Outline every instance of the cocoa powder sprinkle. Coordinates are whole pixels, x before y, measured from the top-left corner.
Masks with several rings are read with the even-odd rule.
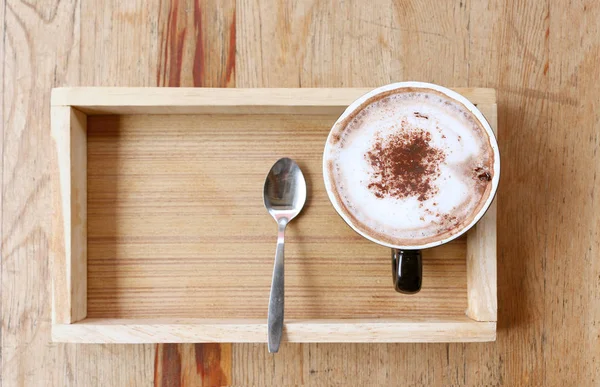
[[[487,171],[484,168],[478,167],[474,169],[474,170],[477,175],[477,177],[480,181],[484,182],[488,182],[492,180],[492,175]]]
[[[446,154],[441,150],[431,145],[431,136],[429,132],[416,129],[392,134],[385,138],[378,136],[373,146],[364,156],[373,169],[368,187],[376,197],[381,198],[387,197],[400,198],[415,197],[421,202],[427,200],[437,193],[438,189],[434,183],[435,179],[440,176],[440,164],[445,160]]]

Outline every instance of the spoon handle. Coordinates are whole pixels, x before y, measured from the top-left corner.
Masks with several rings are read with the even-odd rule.
[[[282,335],[284,316],[284,233],[288,220],[283,218],[278,221],[278,234],[275,261],[272,279],[268,312],[268,352],[273,353],[278,352]]]

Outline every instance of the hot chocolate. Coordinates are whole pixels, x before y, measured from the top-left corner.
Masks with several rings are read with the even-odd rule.
[[[324,153],[324,173],[329,195],[336,208],[353,227],[366,237],[391,246],[423,246],[449,239],[470,227],[493,194],[493,182],[495,171],[495,153],[488,133],[477,116],[462,103],[437,90],[425,88],[402,87],[377,93],[353,106],[340,118],[330,133]]]

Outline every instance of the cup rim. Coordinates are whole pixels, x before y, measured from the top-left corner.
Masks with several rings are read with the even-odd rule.
[[[323,154],[323,175],[326,191],[330,201],[338,214],[355,232],[369,240],[380,245],[392,248],[408,250],[424,249],[438,246],[454,240],[463,235],[473,227],[483,216],[488,210],[496,195],[500,177],[500,154],[496,136],[488,121],[478,108],[466,98],[457,92],[436,84],[410,81],[393,83],[376,88],[363,95],[350,104],[332,126],[327,138]],[[441,93],[465,106],[477,119],[488,135],[494,156],[494,175],[492,179],[492,187],[489,195],[484,204],[470,223],[458,232],[447,237],[426,244],[404,245],[396,245],[380,240],[356,227],[353,222],[343,211],[337,198],[333,193],[332,186],[329,176],[326,156],[330,153],[331,136],[337,125],[369,99],[383,93],[404,88],[416,88],[433,90]]]

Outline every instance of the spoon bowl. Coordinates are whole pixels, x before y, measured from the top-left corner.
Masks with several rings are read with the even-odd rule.
[[[307,190],[305,179],[298,165],[292,160],[288,158],[282,158],[277,161],[271,169],[265,181],[263,194],[265,207],[274,219],[279,222],[279,219],[284,218],[289,222],[299,214],[306,202]]]

